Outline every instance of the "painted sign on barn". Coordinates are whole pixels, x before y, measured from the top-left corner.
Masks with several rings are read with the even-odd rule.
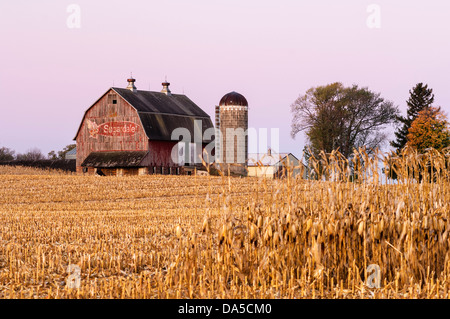
[[[89,131],[90,137],[95,138],[99,135],[113,137],[133,136],[139,129],[139,125],[135,123],[126,121],[120,122],[107,122],[99,125],[93,121],[87,120],[88,129]]]

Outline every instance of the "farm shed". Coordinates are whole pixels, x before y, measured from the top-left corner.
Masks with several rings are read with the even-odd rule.
[[[270,148],[267,153],[250,153],[248,156],[248,176],[259,177],[272,178],[276,178],[285,177],[289,169],[292,173],[294,178],[295,177],[302,173],[301,172],[300,165],[304,165],[291,153],[273,153]],[[306,178],[306,168],[303,171],[303,178]]]
[[[76,147],[66,153],[65,155],[65,159],[68,160],[76,160]]]
[[[205,130],[213,127],[210,116],[185,95],[171,93],[168,82],[162,82],[163,88],[161,92],[138,90],[134,84],[135,79],[129,78],[127,88],[111,87],[91,106],[86,110],[74,140],[76,140],[76,168],[78,173],[106,175],[184,174],[188,174],[196,168],[200,167],[201,163],[194,163],[194,155],[198,156],[212,139],[203,139]],[[178,137],[172,140],[172,132],[179,127],[188,131],[190,135],[190,140],[180,144]],[[194,144],[194,136],[201,136],[201,143]],[[186,163],[178,160],[180,156],[187,159]]]

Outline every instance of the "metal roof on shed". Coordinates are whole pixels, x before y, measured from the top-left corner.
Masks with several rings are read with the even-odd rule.
[[[65,159],[68,160],[72,159],[76,159],[76,153],[77,155],[76,148],[76,147],[66,153],[65,155]]]
[[[267,166],[282,165],[285,161],[286,158],[291,156],[293,158],[289,161],[295,160],[293,161],[298,161],[298,160],[293,154],[289,153],[278,153],[272,152],[271,154],[265,153],[249,153],[248,156],[248,166]]]

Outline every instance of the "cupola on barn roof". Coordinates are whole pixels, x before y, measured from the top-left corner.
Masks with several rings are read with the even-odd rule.
[[[229,93],[228,93],[222,97],[220,101],[219,106],[248,106],[248,102],[244,96],[234,91],[233,91]]]

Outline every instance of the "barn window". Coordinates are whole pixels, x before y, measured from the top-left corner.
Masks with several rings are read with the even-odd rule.
[[[109,94],[108,97],[108,104],[117,104],[117,95],[115,94]]]
[[[165,167],[161,166],[161,174],[164,174],[164,168]]]
[[[156,175],[156,169],[155,165],[152,169],[154,175],[155,173]]]
[[[172,175],[172,167],[169,167],[169,175]]]
[[[178,166],[176,169],[176,175],[179,175],[180,173],[180,169]]]

